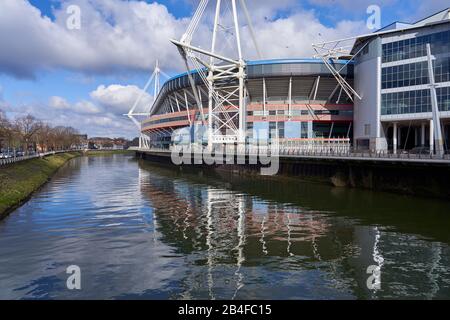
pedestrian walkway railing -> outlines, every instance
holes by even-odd
[[[450,154],[446,154],[441,156],[428,153],[422,153],[420,154],[403,151],[396,154],[386,151],[371,152],[353,149],[350,145],[340,141],[336,143],[329,143],[325,145],[300,145],[279,143],[276,149],[270,146],[261,146],[247,145],[245,148],[245,154],[250,155],[265,154],[269,155],[275,153],[281,157],[300,158],[304,157],[317,158],[332,158],[374,160],[418,160],[423,162],[430,161],[448,161],[450,164]],[[170,153],[176,149],[172,148],[161,148],[155,147],[149,148],[138,148],[136,147],[129,150],[159,153]],[[187,145],[183,146],[178,146],[182,152],[193,153],[204,152],[208,152],[207,147],[192,146]],[[242,148],[235,146],[229,146],[223,149],[223,153],[229,153],[240,154],[244,153]]]
[[[3,159],[0,159],[0,167],[3,166],[23,161],[37,158],[41,158],[52,155],[69,152],[69,150],[62,150],[60,151],[55,151],[43,153],[38,153],[31,155],[16,157],[7,158]]]

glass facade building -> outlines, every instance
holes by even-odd
[[[406,114],[431,112],[431,105],[430,90],[420,90],[416,91],[409,91],[394,93],[383,94],[382,98],[381,115]],[[448,93],[448,88],[437,88],[439,111],[450,111],[450,93]]]
[[[427,51],[426,44],[430,43],[432,52],[434,55],[443,54],[448,54],[450,51],[450,31],[445,31],[432,34],[399,41],[384,44],[382,48],[382,62],[384,63],[404,60],[427,56]]]
[[[425,60],[425,62],[421,62],[401,65],[389,67],[384,67],[382,70],[382,89],[387,89],[403,87],[419,85],[428,84],[429,82],[428,68],[428,64]]]
[[[428,147],[430,153],[435,152],[441,141],[445,141],[445,148],[449,145],[450,137],[450,8],[446,8],[423,19],[411,23],[395,22],[375,32],[357,37],[350,54],[354,55],[354,88],[359,97],[354,100],[353,125],[353,146],[359,150],[374,152],[384,152],[396,154],[417,148]],[[440,111],[438,115],[433,114],[433,92],[437,97],[437,106]],[[428,44],[431,52],[432,66],[429,65]],[[436,129],[438,120],[442,134]],[[430,78],[430,70],[433,70],[434,79]],[[336,47],[343,43],[336,41]]]
[[[401,114],[414,113],[431,112],[431,106],[430,89],[420,90],[408,91],[392,93],[382,94],[382,104],[381,113],[382,115]]]
[[[444,88],[439,88],[435,91],[437,91],[437,96],[439,108],[440,111],[450,111],[450,87],[442,87]]]
[[[431,112],[431,106],[430,89],[423,89],[423,85],[428,85],[430,82],[428,71],[427,50],[426,44],[430,43],[432,55],[434,55],[433,67],[435,76],[435,82],[441,84],[450,81],[450,31],[444,31],[408,39],[382,44],[382,61],[381,86],[382,90],[381,105],[381,115],[386,115],[420,113]],[[437,88],[439,110],[443,111],[449,111],[450,96],[449,87]],[[422,60],[413,62],[409,59]],[[420,89],[416,86],[422,86]]]

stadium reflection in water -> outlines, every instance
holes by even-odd
[[[168,168],[160,167],[125,156],[76,158],[60,171],[55,178],[23,206],[0,223],[0,299],[126,299],[130,298],[149,299],[355,299],[410,298],[427,299],[450,298],[450,214],[450,202],[339,188],[293,180],[264,180]],[[66,267],[78,264],[82,274],[82,290],[73,291],[66,289]],[[380,267],[380,277],[371,279],[367,269]],[[367,287],[367,281],[381,280],[380,288],[372,290]]]
[[[154,209],[154,221],[159,240],[177,248],[178,252],[188,258],[192,269],[184,280],[185,291],[180,298],[270,298],[309,299],[344,298],[450,298],[448,258],[448,245],[428,240],[437,236],[448,243],[445,229],[449,226],[449,217],[444,216],[450,204],[421,199],[406,198],[394,195],[341,189],[295,181],[264,181],[227,175],[226,179],[201,172],[177,173],[172,170],[141,164],[141,190],[150,200]],[[379,267],[380,273],[370,280],[369,266]],[[368,283],[380,283],[380,288],[368,288]],[[425,213],[431,218],[441,219],[442,225],[425,217]]]

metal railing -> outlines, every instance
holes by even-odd
[[[450,162],[450,154],[446,154],[442,156],[431,154],[419,154],[403,151],[396,154],[386,151],[381,151],[375,152],[358,150],[345,143],[340,142],[335,144],[301,146],[289,144],[284,144],[280,143],[278,147],[277,153],[280,157],[299,158],[305,157],[312,158],[339,158],[343,159],[382,160],[394,160],[417,161],[426,162],[441,161]],[[260,154],[269,155],[273,153],[270,146],[259,146],[247,145],[245,148],[245,155],[256,155]],[[129,148],[134,151],[140,151],[160,153],[171,153],[173,149],[153,147],[149,149],[145,148]],[[183,152],[191,152],[195,153],[199,152],[208,151],[206,148],[183,146]],[[223,152],[234,152],[234,154],[243,154],[242,149],[234,146],[223,149]]]
[[[354,150],[351,148],[347,150],[336,150],[314,151],[290,150],[280,150],[280,155],[304,156],[319,157],[333,157],[352,158],[375,159],[389,159],[396,160],[394,159],[407,160],[443,160],[450,161],[450,155],[448,154],[441,156],[436,155],[432,154],[421,154],[406,152],[406,151],[395,154],[391,152],[384,151],[372,152]]]
[[[278,144],[279,146],[279,153],[284,155],[299,154],[299,153],[306,154],[331,154],[348,154],[351,150],[351,146],[350,139],[345,138],[343,139],[312,139],[280,140]]]
[[[65,150],[63,151],[55,151],[43,153],[39,153],[32,155],[17,157],[13,157],[4,159],[0,159],[0,167],[10,164],[37,158],[41,158],[52,155],[69,152],[72,150]]]

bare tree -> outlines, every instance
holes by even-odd
[[[53,139],[52,129],[50,125],[46,124],[42,124],[42,126],[36,135],[36,140],[38,145],[41,152],[47,152],[51,150],[52,148],[52,137]]]
[[[15,119],[13,123],[9,121],[4,113],[0,111],[0,149],[7,145],[8,149],[22,146],[24,152],[28,154],[29,149],[32,145],[35,150],[38,149],[42,152],[45,152],[59,150],[67,150],[78,146],[81,142],[81,137],[79,131],[71,127],[59,126],[53,127],[49,124],[43,122],[30,115],[23,116]]]
[[[3,112],[0,109],[0,152],[3,147],[3,144],[6,139],[7,133],[7,131],[9,127],[9,122]]]
[[[80,143],[80,139],[79,132],[75,129],[71,127],[57,126],[51,130],[51,139],[54,148],[59,150],[70,149],[74,146]]]
[[[4,148],[6,146],[8,150],[12,147],[14,147],[17,142],[17,137],[13,129],[13,126],[4,113],[0,110],[0,150]]]
[[[70,149],[76,145],[79,145],[81,141],[79,131],[72,127],[66,127],[67,143],[66,148],[69,149]]]
[[[0,109],[0,137],[4,137],[6,132],[10,127],[10,124],[4,113]]]
[[[37,134],[42,127],[43,123],[31,115],[26,116],[17,118],[15,121],[14,128],[21,140],[24,147],[25,154],[28,154],[30,145],[33,144],[37,144],[35,139]]]
[[[60,150],[64,149],[64,127],[62,126],[57,126],[52,129],[52,132],[53,142],[55,150]]]

